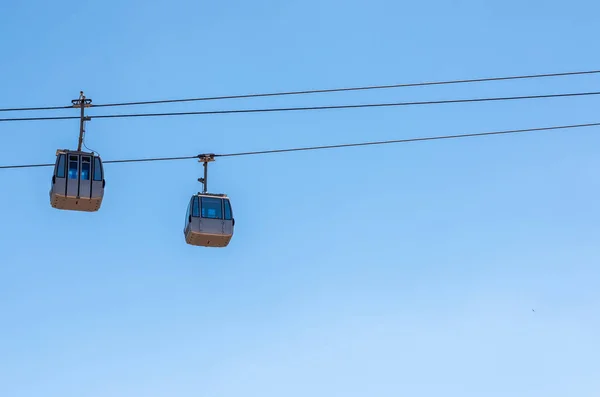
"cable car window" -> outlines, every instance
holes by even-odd
[[[61,154],[59,157],[58,164],[56,172],[56,176],[60,178],[64,178],[65,176],[65,170],[66,156],[65,154]]]
[[[69,156],[69,169],[68,173],[69,175],[69,179],[78,179],[78,157],[76,156]]]
[[[225,220],[230,220],[232,219],[232,215],[231,210],[230,201],[226,199],[223,200],[224,205],[225,217],[224,215]]]
[[[189,221],[190,213],[190,209],[192,205],[193,199],[191,199],[187,206],[186,214],[185,219],[185,223],[184,227],[186,227]]]
[[[194,197],[192,213],[192,217],[198,217],[200,216],[199,203],[198,196]]]
[[[219,219],[223,219],[222,212],[222,200],[219,198],[206,197],[202,197],[202,218]]]
[[[88,157],[82,157],[81,172],[81,180],[89,180],[90,178],[90,171],[91,165],[90,158]]]
[[[94,173],[93,180],[96,181],[102,181],[102,168],[100,159],[97,157],[95,157],[94,160]]]

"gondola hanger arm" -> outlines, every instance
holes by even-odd
[[[207,193],[208,189],[207,190],[208,168],[208,163],[214,161],[215,159],[215,154],[200,154],[199,156],[198,154],[199,162],[203,162],[204,173],[204,177],[202,178],[198,178],[198,181],[203,185],[203,189],[202,193]]]

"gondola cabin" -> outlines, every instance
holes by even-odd
[[[50,191],[50,201],[53,208],[64,210],[84,211],[91,212],[98,211],[101,206],[104,194],[105,182],[103,170],[102,160],[97,154],[78,151],[62,150],[57,150],[54,172],[52,179],[52,185]]]
[[[186,216],[184,232],[186,243],[191,245],[207,247],[226,247],[229,243],[233,235],[235,221],[233,217],[232,210],[229,198],[224,194],[199,193],[192,196],[188,205]]]

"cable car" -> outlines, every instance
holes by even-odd
[[[206,247],[226,247],[229,243],[233,235],[235,222],[232,211],[230,200],[226,194],[199,193],[192,196],[188,205],[185,222],[184,233],[187,244]]]
[[[50,201],[53,208],[64,210],[68,210],[94,212],[99,210],[101,206],[104,194],[105,183],[102,160],[97,154],[80,151],[73,151],[64,149],[56,151],[56,159],[52,184],[50,191]]]

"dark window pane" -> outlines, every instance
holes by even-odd
[[[96,181],[102,181],[102,169],[101,162],[99,158],[95,157],[94,160],[94,175],[93,180]]]
[[[90,158],[88,157],[82,157],[81,172],[81,180],[89,180],[90,178],[90,173],[91,167]]]
[[[187,225],[189,221],[190,211],[193,201],[193,199],[191,199],[187,206],[187,208],[185,218],[185,223],[184,228],[188,226]]]
[[[193,217],[198,217],[200,216],[199,203],[198,196],[194,197],[194,201],[193,205],[192,214]]]
[[[68,173],[69,179],[78,179],[78,157],[76,156],[69,156],[69,169]]]
[[[227,220],[231,220],[232,218],[232,214],[231,209],[230,202],[228,199],[224,199],[223,201],[224,205],[225,217],[223,217]]]
[[[66,176],[65,175],[66,155],[62,154],[59,157],[59,159],[57,168],[56,172],[56,176],[60,178],[64,178]]]
[[[202,218],[219,219],[223,219],[222,212],[222,201],[220,198],[206,197],[202,197]]]

